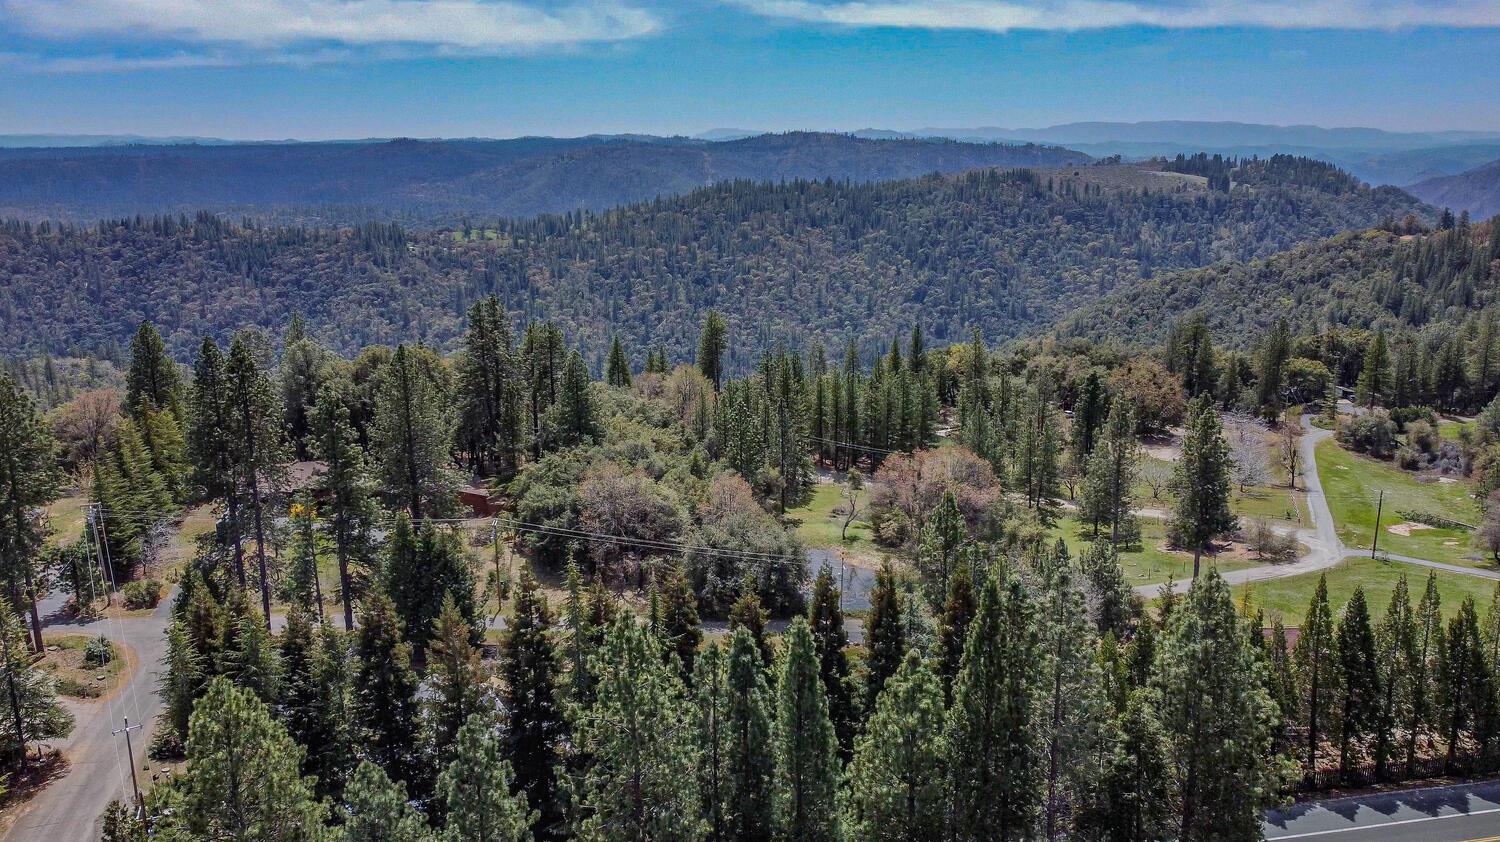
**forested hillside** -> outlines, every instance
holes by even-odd
[[[1467,313],[1495,303],[1500,275],[1500,223],[1471,224],[1466,216],[1443,215],[1435,232],[1410,234],[1378,229],[1347,234],[1249,263],[1223,263],[1205,268],[1167,273],[1108,295],[1064,320],[1057,329],[1061,335],[1112,339],[1140,344],[1163,340],[1174,320],[1196,309],[1228,344],[1244,348],[1253,345],[1280,319],[1286,318],[1297,331],[1315,331],[1328,324],[1376,328],[1417,328],[1436,322],[1461,320]]]
[[[586,348],[603,349],[611,333],[621,335],[640,361],[650,347],[692,348],[703,313],[717,308],[742,338],[728,364],[741,369],[778,341],[798,348],[815,340],[836,347],[853,337],[869,352],[918,321],[938,344],[966,337],[973,326],[997,340],[1049,326],[1067,312],[1160,272],[1264,257],[1306,242],[1431,211],[1400,190],[1352,185],[1327,166],[1288,158],[1282,166],[1262,161],[1254,183],[1210,192],[1201,179],[1122,165],[1046,171],[988,171],[877,184],[732,182],[599,215],[579,214],[467,225],[451,231],[415,232],[385,223],[338,229],[234,225],[215,216],[135,218],[89,228],[13,222],[0,227],[0,273],[12,281],[0,291],[0,351],[11,353],[100,349],[123,342],[145,318],[159,324],[171,353],[185,360],[204,334],[224,339],[237,328],[254,324],[277,333],[293,313],[303,313],[323,342],[346,353],[368,344],[419,340],[445,348],[458,336],[468,304],[480,296],[496,294],[515,320],[549,317]]]
[[[1435,177],[1421,181],[1410,188],[1414,193],[1433,203],[1468,210],[1479,218],[1500,213],[1500,158],[1456,175]]]
[[[1050,146],[901,139],[878,141],[843,135],[805,132],[752,137],[725,143],[645,136],[468,140],[152,146],[0,150],[0,213],[24,218],[92,221],[102,217],[209,209],[280,222],[345,223],[392,219],[421,225],[457,223],[467,216],[517,216],[603,209],[697,189],[722,180],[743,179],[772,181],[828,178],[858,182],[905,178],[991,166],[1066,166],[1087,163],[1088,155]]]

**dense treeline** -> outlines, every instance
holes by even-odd
[[[837,349],[852,338],[868,359],[911,323],[922,323],[935,345],[965,340],[975,326],[992,342],[1048,325],[1068,310],[1166,270],[1263,257],[1304,242],[1424,211],[1412,198],[1390,188],[1336,193],[1269,181],[1223,194],[1130,166],[1056,171],[992,171],[880,184],[734,182],[617,211],[488,223],[453,232],[417,233],[382,224],[337,230],[231,224],[213,216],[122,219],[90,227],[12,222],[0,226],[0,270],[14,281],[0,291],[0,330],[7,353],[101,351],[123,345],[140,320],[156,322],[173,357],[186,362],[204,334],[225,343],[241,325],[280,331],[294,312],[307,315],[324,343],[348,355],[367,345],[419,341],[444,349],[455,345],[470,303],[495,294],[513,323],[548,318],[587,347],[590,371],[602,372],[611,335],[621,335],[639,367],[648,348],[667,348],[676,362],[690,357],[704,313],[717,308],[742,340],[729,350],[729,369],[744,372],[779,341],[804,350],[821,341]]]
[[[1430,324],[1459,323],[1472,312],[1495,304],[1500,275],[1500,223],[1476,223],[1444,213],[1433,231],[1387,219],[1379,229],[1344,235],[1250,263],[1226,263],[1200,269],[1163,274],[1106,296],[1060,323],[1058,333],[1147,343],[1162,341],[1173,320],[1199,309],[1217,334],[1230,345],[1248,346],[1284,317],[1299,332],[1314,332],[1326,325],[1385,330],[1420,329]]]

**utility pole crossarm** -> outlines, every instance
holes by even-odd
[[[133,748],[130,733],[143,728],[141,724],[130,725],[128,717],[124,717],[124,724],[122,728],[110,731],[112,736],[125,735],[127,746],[127,759],[130,769],[134,801],[138,817],[144,817],[144,802],[138,784],[138,778],[134,762]]]

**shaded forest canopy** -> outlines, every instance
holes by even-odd
[[[319,340],[340,351],[416,339],[447,349],[461,332],[468,305],[494,293],[517,322],[545,316],[583,348],[606,349],[611,334],[620,334],[638,364],[651,347],[692,348],[703,313],[717,308],[746,342],[730,350],[729,367],[742,370],[779,341],[798,348],[815,338],[835,348],[851,337],[871,356],[895,334],[920,321],[937,344],[960,340],[976,327],[992,342],[1048,328],[1067,313],[1164,272],[1263,258],[1307,242],[1433,211],[1401,191],[1308,176],[1310,169],[1338,170],[1301,159],[1259,161],[1257,183],[1212,192],[1198,179],[1131,166],[1094,166],[1060,170],[996,170],[869,184],[805,180],[776,184],[736,181],[599,214],[574,213],[418,232],[383,222],[336,228],[235,224],[215,215],[142,217],[79,226],[13,221],[0,225],[0,273],[11,280],[0,292],[0,353],[99,351],[122,343],[143,319],[158,324],[171,354],[184,361],[205,334],[223,340],[242,325],[278,332],[294,312],[305,314]]]

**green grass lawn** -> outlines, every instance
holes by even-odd
[[[1330,606],[1337,615],[1357,586],[1363,586],[1373,622],[1383,615],[1399,576],[1405,573],[1414,608],[1421,597],[1430,569],[1406,563],[1365,558],[1349,558],[1325,571],[1235,586],[1233,590],[1238,602],[1249,589],[1253,606],[1265,610],[1268,620],[1278,613],[1288,626],[1300,626],[1321,574],[1327,574]],[[1475,576],[1436,570],[1444,615],[1452,617],[1465,597],[1474,597],[1482,617],[1487,610],[1495,590],[1495,582]]]
[[[1163,549],[1165,524],[1157,519],[1143,518],[1140,521],[1142,533],[1142,549],[1119,553],[1119,560],[1128,582],[1133,586],[1162,583],[1166,581],[1190,577],[1192,572],[1192,554]],[[1059,520],[1052,530],[1054,536],[1062,537],[1075,558],[1085,552],[1091,540],[1091,531],[1071,516]],[[1205,570],[1216,564],[1224,571],[1258,565],[1262,563],[1227,559],[1220,564],[1211,556],[1205,556],[1202,562]]]
[[[868,503],[869,489],[859,492],[859,510],[855,520],[848,528],[848,540],[841,540],[843,515],[834,513],[836,509],[844,505],[845,484],[816,483],[807,502],[786,512],[787,521],[795,524],[797,535],[805,546],[819,548],[843,547],[864,554],[879,555],[879,550],[874,544],[869,524],[863,519]]]
[[[1234,490],[1231,497],[1231,509],[1237,516],[1287,522],[1309,527],[1311,523],[1303,496],[1284,487],[1249,487],[1244,494]]]
[[[1480,516],[1468,482],[1421,482],[1415,476],[1392,465],[1351,453],[1330,438],[1318,444],[1316,451],[1319,475],[1341,538],[1350,548],[1370,548],[1373,539],[1377,504],[1377,489],[1386,491],[1381,514],[1380,547],[1390,552],[1431,560],[1470,566],[1490,566],[1487,561],[1468,557],[1481,555],[1471,546],[1471,535],[1464,531],[1444,529],[1420,529],[1407,536],[1391,533],[1388,528],[1405,520],[1398,512],[1405,510],[1444,515],[1463,522],[1477,524]]]
[[[1461,429],[1472,429],[1474,425],[1473,421],[1463,422],[1451,419],[1441,418],[1437,425],[1437,431],[1442,438],[1457,441],[1459,438]]]
[[[47,507],[47,515],[52,531],[48,541],[58,547],[78,539],[83,533],[85,524],[85,512],[84,507],[88,502],[87,496],[82,495],[59,498]]]

